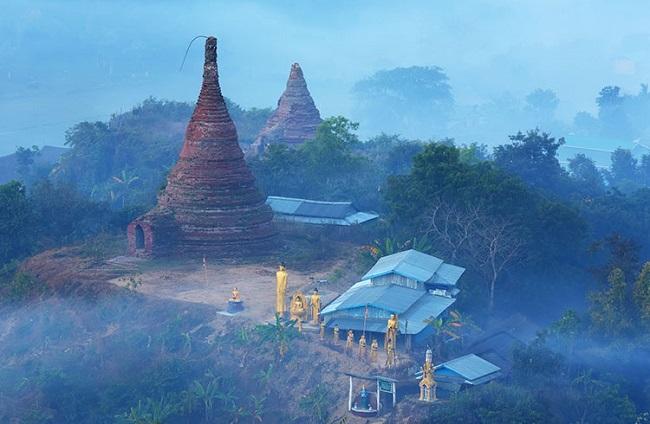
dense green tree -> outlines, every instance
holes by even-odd
[[[378,71],[373,75],[356,83],[353,89],[358,108],[358,114],[364,125],[376,131],[383,131],[391,133],[398,133],[411,137],[437,135],[444,131],[452,110],[454,102],[447,76],[441,68],[412,66],[407,68],[399,68]]]
[[[474,269],[490,287],[490,298],[493,298],[496,281],[512,266],[526,264],[543,273],[561,269],[563,265],[572,262],[584,236],[584,224],[575,211],[560,203],[549,201],[526,187],[518,177],[506,174],[487,161],[471,164],[462,162],[458,148],[441,144],[429,144],[414,160],[411,174],[389,178],[384,192],[393,228],[410,236],[422,234],[431,237],[436,253]]]
[[[151,205],[168,172],[176,161],[182,144],[185,128],[194,107],[188,103],[159,100],[149,98],[125,113],[113,115],[108,122],[81,122],[66,132],[66,143],[70,148],[63,156],[53,175],[56,181],[74,184],[82,193],[91,195],[93,199],[101,201],[112,201],[114,207],[130,207],[140,205]],[[249,144],[262,127],[271,112],[267,109],[257,109],[245,110],[233,102],[225,100],[237,129],[242,144]],[[124,184],[117,183],[114,177],[121,178],[123,173],[138,177],[138,185],[131,185],[128,197],[123,196]]]
[[[585,136],[594,135],[599,133],[599,123],[598,119],[589,113],[584,111],[576,113],[573,122],[573,127],[576,133],[581,136]]]
[[[579,336],[583,333],[584,325],[581,319],[575,311],[570,309],[563,313],[559,320],[555,321],[549,328],[549,335],[557,338],[570,361],[573,357],[574,352]]]
[[[35,159],[40,153],[39,147],[34,145],[30,148],[18,147],[15,153],[15,155],[17,166],[16,170],[18,174],[21,178],[24,183],[31,179],[30,172],[33,165],[34,165]]]
[[[317,200],[344,201],[353,201],[360,207],[374,209],[378,207],[378,192],[382,175],[373,171],[370,160],[353,148],[359,147],[360,143],[355,133],[358,125],[341,116],[325,119],[318,129],[315,138],[294,149],[283,146],[272,146],[263,157],[251,161],[251,166],[262,191],[268,195],[275,195],[307,198]]]
[[[602,173],[597,168],[593,160],[589,158],[581,153],[569,160],[568,168],[571,176],[577,184],[577,189],[580,190],[582,195],[591,196],[602,194],[605,189]]]
[[[33,250],[34,232],[34,219],[26,193],[25,187],[18,182],[14,181],[0,186],[0,267],[11,260],[23,257],[28,254]]]
[[[109,231],[113,229],[112,221],[114,217],[106,204],[97,203],[92,201],[69,185],[65,184],[56,184],[46,180],[34,185],[29,194],[30,207],[35,221],[35,229],[38,234],[38,244],[40,248],[49,248],[76,241],[104,231]]]
[[[527,111],[533,115],[538,124],[549,123],[553,118],[556,109],[559,104],[559,100],[555,92],[549,89],[540,89],[538,88],[525,97]]]
[[[518,176],[529,185],[535,188],[566,196],[567,175],[557,159],[557,152],[559,147],[565,143],[563,138],[556,139],[547,134],[536,129],[525,133],[520,132],[509,137],[511,143],[495,147],[494,160],[497,165],[506,171]]]
[[[633,329],[633,324],[629,297],[624,273],[620,268],[615,268],[611,272],[608,278],[609,287],[600,292],[593,293],[590,297],[591,302],[590,313],[593,331],[606,337],[614,337],[629,336],[629,331]]]
[[[618,386],[611,383],[594,379],[590,373],[584,373],[573,381],[571,385],[572,390],[567,393],[570,397],[568,402],[563,403],[564,408],[563,415],[565,419],[563,422],[578,422],[600,424],[621,424],[634,423],[636,416],[636,409],[633,402],[626,396],[621,394]]]
[[[644,187],[650,187],[650,154],[642,155],[641,160],[638,167],[638,176],[639,184]]]
[[[545,406],[524,390],[495,383],[492,383],[460,392],[452,401],[439,404],[436,408],[431,408],[431,416],[427,422],[436,423],[493,424],[507,423],[520,424],[546,423],[553,422],[553,418],[546,411]]]
[[[596,100],[599,109],[598,116],[601,123],[601,127],[605,136],[614,137],[628,137],[630,133],[626,118],[624,107],[625,98],[621,93],[620,87],[616,86],[606,86],[600,91]]]
[[[624,191],[628,192],[636,188],[637,176],[637,160],[632,155],[630,151],[626,149],[618,148],[611,155],[611,165],[608,180],[611,186],[615,186]]]
[[[634,299],[639,311],[639,317],[642,323],[646,328],[650,329],[650,262],[646,262],[638,276],[634,288]]]

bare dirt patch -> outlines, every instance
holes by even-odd
[[[178,261],[162,263],[153,261],[141,264],[141,272],[135,276],[142,282],[136,290],[143,294],[156,297],[214,306],[220,311],[225,311],[233,288],[237,287],[246,309],[236,315],[256,322],[262,322],[272,320],[274,316],[275,296],[275,267],[269,264],[207,264],[205,271],[201,262],[195,261]],[[324,280],[328,277],[330,267],[323,267],[312,272],[289,270],[287,294],[289,295],[299,289],[309,293],[317,280]],[[337,295],[327,287],[327,283],[321,283],[318,288],[324,298],[332,298]],[[111,284],[126,287],[128,280],[122,277],[110,279]],[[337,266],[335,261],[331,266]]]

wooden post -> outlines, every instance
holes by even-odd
[[[352,407],[353,397],[353,389],[352,376],[349,376],[349,394],[348,411],[351,411]]]

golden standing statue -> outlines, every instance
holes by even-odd
[[[419,384],[420,392],[420,396],[419,400],[429,402],[433,402],[437,400],[436,390],[437,384],[434,379],[434,368],[432,362],[432,353],[431,349],[427,349],[425,356],[425,362],[422,368],[423,375],[421,380]]]
[[[378,344],[377,340],[373,338],[370,348],[370,359],[373,364],[377,361],[378,353]]]
[[[359,347],[358,354],[359,358],[365,359],[366,355],[366,349],[367,345],[365,335],[362,334],[359,340]]]
[[[351,351],[353,347],[354,343],[354,335],[353,330],[349,330],[347,334],[347,338],[346,342],[345,351]]]
[[[395,314],[391,314],[390,318],[388,319],[384,343],[384,348],[387,352],[388,346],[392,344],[393,350],[395,350],[397,333],[399,329],[399,322],[397,317]]]
[[[276,313],[280,315],[280,316],[284,316],[286,310],[285,307],[285,301],[288,275],[284,263],[282,263],[279,267],[276,273]]]
[[[387,368],[392,368],[395,366],[396,362],[395,353],[394,348],[392,343],[387,344],[387,356],[385,364],[386,369]]]
[[[321,302],[320,295],[317,288],[314,288],[313,292],[310,298],[311,310],[311,315],[313,324],[317,325],[319,321],[319,315],[321,306]]]

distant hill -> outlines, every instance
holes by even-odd
[[[34,165],[39,166],[51,166],[58,162],[63,153],[67,151],[69,148],[50,146],[44,146],[40,149],[40,153],[35,157]],[[19,179],[17,168],[18,166],[15,153],[4,156],[0,156],[0,185],[15,179]]]

